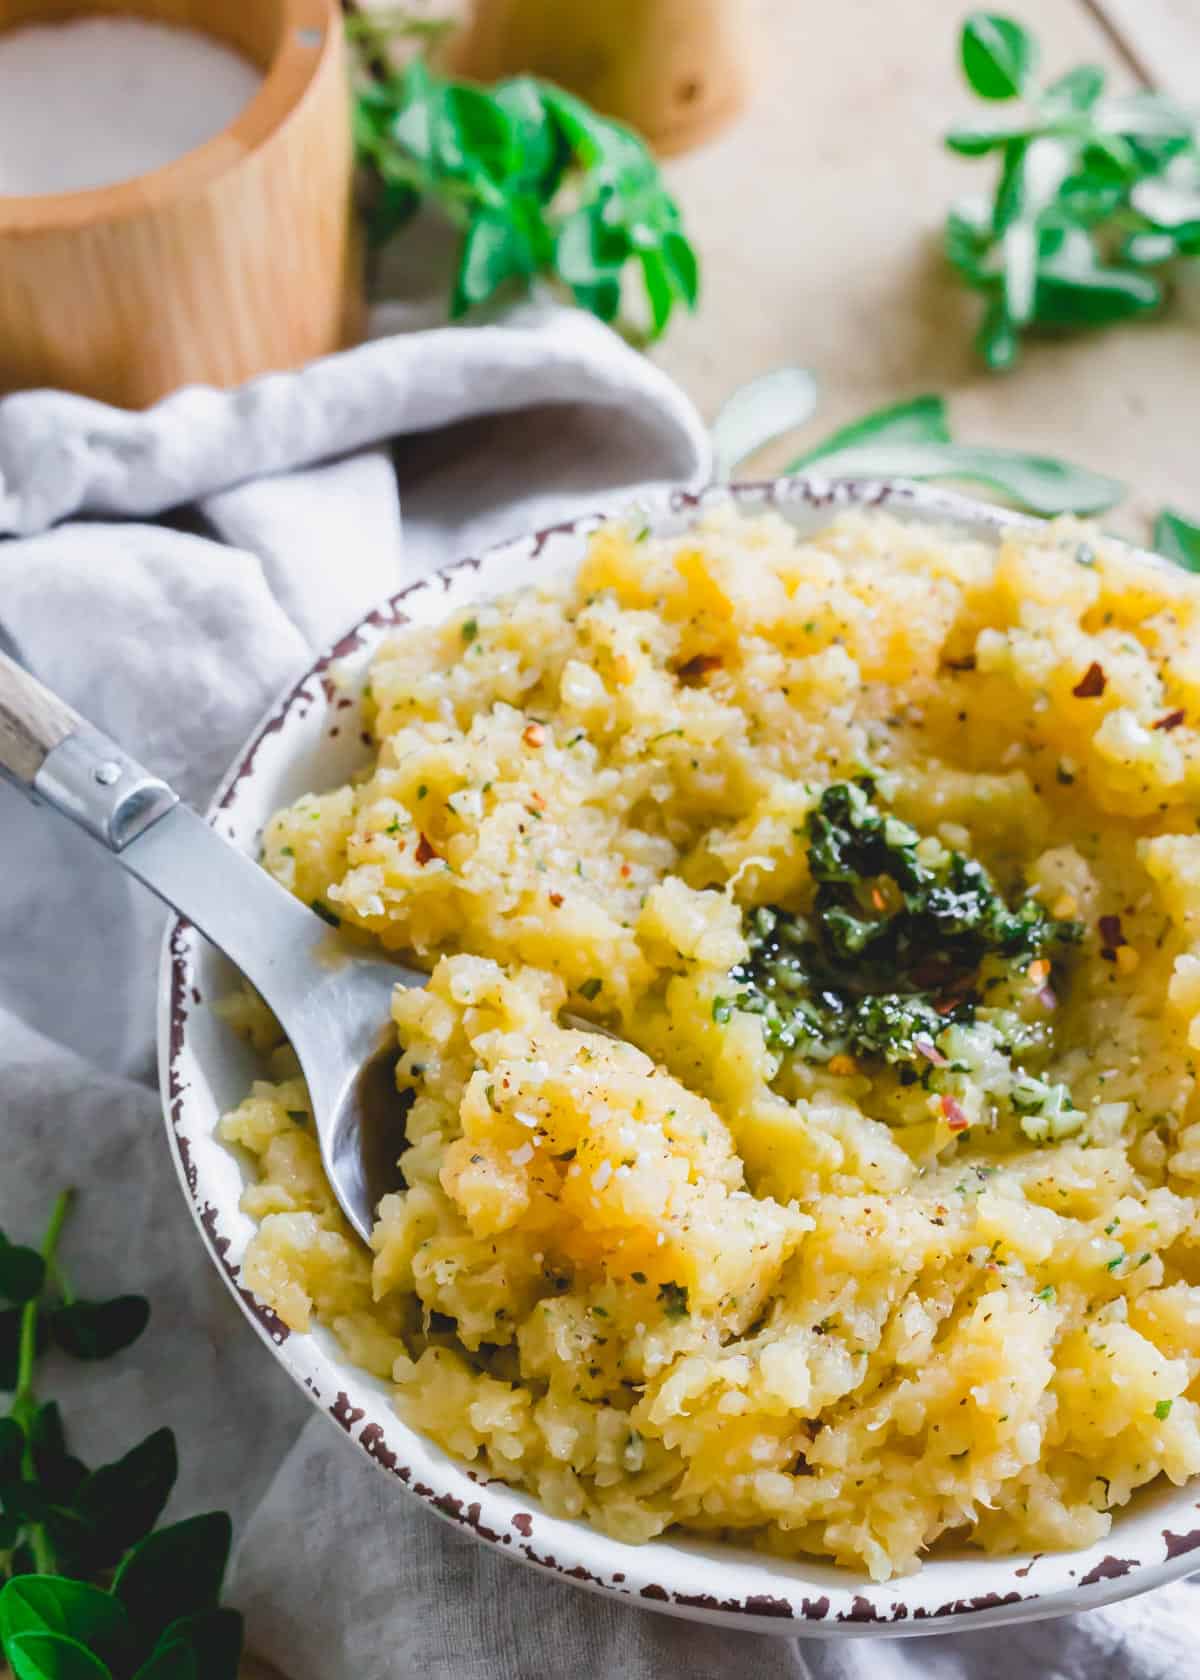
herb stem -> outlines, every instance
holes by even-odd
[[[69,1280],[63,1268],[56,1258],[47,1259],[47,1269],[57,1288],[63,1306],[69,1306],[73,1304],[75,1299],[74,1293]]]
[[[37,1347],[37,1331],[40,1296],[36,1296],[23,1307],[20,1330],[17,1383],[10,1415],[23,1431],[25,1439],[22,1461],[23,1477],[32,1481],[36,1472],[33,1453],[32,1426],[36,1411],[36,1398],[34,1390],[34,1370]],[[55,1202],[42,1244],[41,1253],[48,1270],[53,1271],[61,1282],[55,1259],[58,1243],[75,1194],[72,1188],[61,1192]],[[57,1564],[43,1524],[31,1526],[30,1539],[37,1573],[52,1574]]]

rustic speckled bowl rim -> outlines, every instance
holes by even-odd
[[[295,1381],[376,1465],[443,1518],[526,1564],[635,1605],[759,1632],[822,1636],[937,1633],[965,1624],[975,1628],[1093,1608],[1161,1585],[1200,1567],[1197,1485],[1152,1490],[1116,1517],[1109,1539],[1083,1552],[997,1558],[966,1552],[930,1560],[917,1575],[880,1584],[830,1564],[789,1560],[668,1535],[639,1547],[614,1540],[581,1523],[550,1516],[523,1492],[479,1477],[403,1424],[388,1404],[385,1387],[349,1365],[324,1331],[293,1335],[241,1286],[236,1257],[248,1223],[237,1207],[241,1170],[212,1134],[215,1114],[210,1000],[196,987],[203,966],[216,960],[184,921],[169,926],[162,955],[159,1025],[160,1076],[167,1133],[182,1187],[209,1254],[247,1316]],[[417,607],[418,621],[435,622],[448,611],[502,591],[512,568],[538,566],[549,546],[580,542],[605,516],[598,514],[507,543],[439,571],[394,595],[326,650],[257,725],[213,800],[207,818],[248,849],[255,834],[238,833],[238,812],[259,774],[260,756],[273,750],[286,763],[297,729],[312,735],[314,714],[335,719],[352,703],[332,684],[330,670],[353,655],[364,662],[369,648]],[[879,507],[905,518],[935,522],[993,541],[1009,529],[1040,524],[1020,515],[903,481],[840,481],[808,476],[637,499],[652,525],[668,527],[729,499],[746,511],[817,512]]]

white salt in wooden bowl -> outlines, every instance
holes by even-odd
[[[363,300],[352,218],[352,149],[340,11],[335,0],[0,0],[0,55],[6,31],[29,25],[63,24],[63,54],[73,20],[131,18],[196,30],[242,55],[256,73],[246,78],[250,101],[185,154],[122,181],[73,191],[0,194],[0,392],[51,384],[133,408],[145,407],[184,383],[228,385],[338,349],[357,334]],[[180,105],[201,97],[202,62],[189,78],[179,57]],[[62,145],[70,149],[73,112],[62,102]],[[94,81],[106,75],[104,61],[89,66]]]

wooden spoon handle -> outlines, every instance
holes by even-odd
[[[0,654],[0,766],[20,785],[31,788],[49,752],[83,727],[83,720],[62,700],[7,656]]]

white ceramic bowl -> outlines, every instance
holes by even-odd
[[[406,1493],[510,1556],[606,1594],[687,1617],[762,1631],[823,1636],[931,1633],[1041,1617],[1092,1607],[1147,1590],[1200,1567],[1200,1509],[1195,1488],[1150,1488],[1116,1518],[1109,1539],[1083,1552],[998,1558],[967,1550],[936,1555],[915,1575],[881,1584],[831,1564],[777,1559],[745,1549],[668,1534],[640,1547],[616,1541],[584,1524],[548,1515],[524,1492],[479,1477],[403,1424],[392,1410],[386,1386],[348,1363],[328,1332],[291,1333],[239,1285],[239,1263],[254,1225],[239,1209],[244,1172],[215,1134],[218,1117],[242,1098],[255,1071],[253,1056],[218,1019],[212,1004],[233,987],[232,968],[183,923],[168,929],[161,975],[160,1070],[168,1136],[184,1189],[210,1255],[275,1356],[322,1411]],[[450,567],[388,600],[325,653],[257,727],[214,801],[209,819],[239,847],[254,854],[267,816],[304,792],[334,787],[368,756],[356,703],[338,695],[328,675],[332,666],[360,677],[381,637],[401,622],[435,623],[455,609],[562,571],[577,562],[599,515],[513,542]],[[774,507],[803,532],[816,531],[839,507],[880,506],[905,519],[933,519],[988,541],[1025,520],[960,498],[903,484],[829,482],[810,478],[664,497],[647,511],[655,530],[678,531],[703,507],[730,495],[748,512]]]

